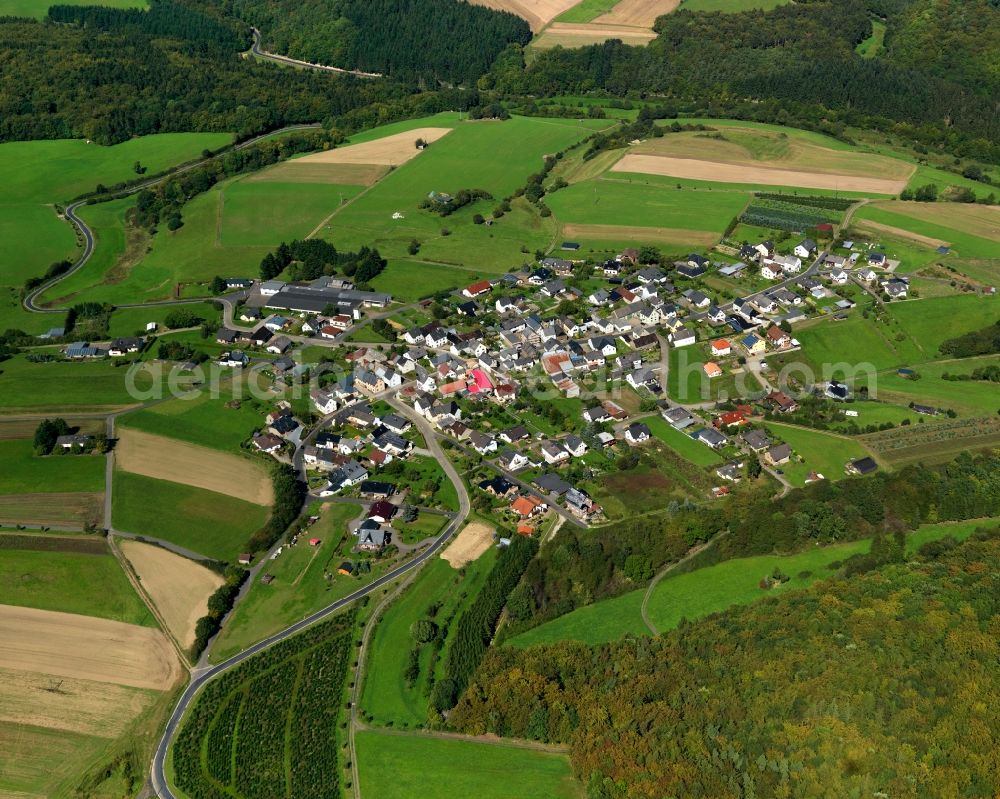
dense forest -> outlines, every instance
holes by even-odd
[[[178,131],[234,131],[240,139],[290,124],[322,122],[347,132],[403,118],[446,110],[466,110],[481,103],[477,93],[449,90],[418,92],[411,86],[388,80],[371,81],[291,69],[245,59],[239,53],[246,43],[245,24],[219,17],[201,5],[173,2],[154,12],[57,7],[55,14],[79,24],[55,24],[15,18],[0,18],[0,141],[84,137],[102,144],[114,144],[136,135]]]
[[[503,53],[480,85],[509,95],[538,96],[599,90],[615,95],[655,94],[713,116],[730,115],[813,127],[823,123],[835,134],[846,125],[888,130],[926,145],[942,146],[957,154],[1000,162],[1000,113],[994,101],[1000,93],[1000,74],[994,68],[1000,56],[1000,11],[987,0],[959,0],[947,4],[931,0],[841,0],[783,5],[769,11],[754,10],[741,13],[697,13],[681,11],[658,18],[655,29],[660,36],[646,48],[628,47],[617,41],[571,50],[557,48],[539,53],[528,65],[517,47]],[[882,56],[865,60],[855,53],[856,45],[871,34],[873,13],[887,19],[889,31]]]
[[[632,589],[647,582],[661,567],[677,560],[693,545],[727,531],[706,554],[715,560],[776,552],[794,552],[813,545],[880,536],[911,530],[923,523],[1000,515],[1000,454],[973,456],[967,453],[943,467],[912,465],[894,472],[880,472],[872,476],[835,482],[823,481],[793,491],[775,502],[768,493],[736,491],[724,508],[671,505],[667,514],[586,531],[568,527],[531,562],[520,585],[514,590],[509,607],[509,633],[516,633],[595,601]],[[871,564],[860,558],[853,567],[861,569]]]
[[[923,545],[919,558],[850,578],[829,579],[806,589],[712,616],[655,639],[631,639],[593,648],[570,642],[527,649],[492,647],[464,697],[449,716],[449,725],[472,734],[490,733],[571,744],[574,769],[587,786],[587,799],[624,799],[658,797],[995,797],[1000,716],[992,711],[1000,689],[1000,530],[979,532],[961,546],[948,539]]]
[[[487,71],[498,54],[510,43],[526,44],[531,36],[528,24],[515,15],[453,0],[234,0],[234,11],[261,30],[265,49],[309,61],[435,83],[441,81],[451,84],[472,84]]]

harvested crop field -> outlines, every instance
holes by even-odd
[[[909,179],[891,179],[801,171],[771,167],[733,164],[702,160],[635,153],[629,153],[614,165],[611,171],[656,175],[695,180],[768,186],[784,186],[886,195],[899,194],[906,186]]]
[[[75,614],[4,605],[0,605],[0,668],[28,671],[67,678],[88,680],[164,691],[177,681],[181,672],[176,655],[165,635],[157,629]]]
[[[931,248],[937,248],[943,246],[948,246],[950,242],[917,233],[890,225],[874,222],[870,220],[859,219],[854,221],[854,226],[860,229],[881,233],[900,239],[912,241]]]
[[[319,163],[302,159],[296,159],[281,163],[246,179],[245,183],[269,182],[341,184],[367,186],[372,185],[388,172],[388,165],[373,163]]]
[[[627,25],[651,28],[657,17],[675,11],[680,4],[680,0],[620,0],[609,12],[601,15],[592,21],[596,24]]]
[[[527,21],[533,32],[538,32],[549,22],[560,14],[576,5],[581,0],[473,0],[473,4],[484,6],[500,11],[506,11],[514,14]]]
[[[9,440],[28,439],[32,438],[39,423],[47,417],[43,416],[25,416],[6,418],[0,418],[0,440]],[[75,417],[64,415],[60,415],[71,428],[79,428],[79,432],[87,434],[95,434],[104,431],[105,427],[104,417]]]
[[[561,229],[563,238],[574,239],[624,240],[631,241],[665,243],[678,243],[711,246],[718,242],[719,236],[710,232],[672,228],[589,224],[564,224]]]
[[[116,737],[126,731],[131,721],[153,702],[155,695],[145,690],[104,682],[61,677],[57,679],[30,671],[0,670],[0,723],[29,724],[34,726],[108,738]]]
[[[308,155],[294,161],[295,165],[336,164],[350,164],[398,166],[412,159],[421,152],[415,145],[416,140],[420,138],[431,144],[451,132],[452,128],[424,127],[388,136],[371,141],[347,146]]]
[[[495,528],[481,522],[472,522],[466,526],[441,554],[441,558],[445,560],[454,568],[458,569],[475,560],[490,548],[492,544]]]
[[[44,493],[0,495],[0,524],[31,524],[44,526],[55,525],[97,523],[102,520],[104,493],[74,492],[65,493]]]
[[[985,239],[1000,242],[1000,207],[968,203],[929,203],[892,201],[872,204],[872,208],[893,213],[936,225],[942,226]]]
[[[122,429],[114,451],[116,467],[128,472],[212,491],[260,505],[270,505],[273,501],[273,492],[270,480],[265,470],[256,464],[237,456],[166,437],[129,429]]]
[[[184,648],[194,643],[196,622],[207,613],[209,596],[224,582],[220,575],[188,559],[160,547],[136,541],[124,540],[120,544],[120,548],[139,578],[141,585],[155,605],[170,631]]]
[[[626,45],[645,45],[657,36],[653,31],[640,27],[602,23],[553,23],[536,39],[532,41],[532,48],[545,49],[558,46],[569,47],[579,47],[603,42],[609,39],[620,39]]]

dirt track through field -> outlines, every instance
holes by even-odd
[[[270,479],[262,467],[238,456],[165,437],[125,428],[121,430],[114,452],[116,466],[125,471],[217,492],[260,505],[270,505],[273,501],[273,493]]]
[[[593,24],[627,25],[651,28],[657,17],[675,11],[680,4],[680,0],[621,0],[607,13],[599,16],[593,20]]]
[[[370,141],[316,153],[295,160],[294,164],[368,164],[398,166],[417,156],[421,151],[416,148],[415,141],[420,138],[431,144],[450,132],[452,128],[426,127],[419,128]]]
[[[109,683],[49,676],[29,671],[0,670],[0,722],[23,724],[107,738],[113,738],[124,733],[132,720],[151,704],[155,696],[144,690]]]
[[[470,0],[475,5],[479,5],[502,11],[507,11],[516,15],[527,21],[533,32],[538,32],[549,22],[560,14],[578,4],[581,0]]]
[[[165,635],[157,629],[81,615],[5,605],[0,605],[0,668],[159,690],[165,690],[175,684],[182,672],[176,655]]]
[[[626,155],[613,166],[611,171],[638,173],[717,182],[759,185],[774,185],[875,194],[896,195],[904,189],[908,181],[846,175],[828,174],[723,163],[711,161],[631,153]]]
[[[492,545],[494,528],[481,522],[472,522],[466,526],[441,554],[440,557],[446,560],[454,568],[458,569],[477,559]]]
[[[188,559],[157,546],[129,540],[122,540],[119,546],[139,577],[142,588],[148,593],[170,631],[185,649],[194,642],[196,622],[207,613],[209,596],[224,582],[220,575]]]
[[[649,242],[695,244],[710,246],[718,243],[719,235],[713,232],[657,227],[626,226],[595,224],[563,224],[562,229],[562,236],[569,239],[595,239],[617,241],[628,241],[635,240]]]
[[[918,243],[935,249],[942,246],[950,246],[950,242],[945,241],[893,226],[862,219],[855,219],[853,225],[862,230],[871,230]]]

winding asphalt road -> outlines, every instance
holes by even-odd
[[[84,249],[80,256],[70,269],[35,288],[24,297],[23,302],[25,309],[32,312],[53,314],[66,312],[67,308],[44,307],[37,304],[37,299],[50,288],[74,274],[84,267],[92,256],[95,246],[95,239],[92,231],[78,215],[77,210],[87,204],[87,200],[78,200],[65,207],[64,216],[80,234],[84,241]],[[211,158],[187,163],[168,173],[132,185],[118,192],[114,192],[115,196],[127,196],[156,185],[174,176],[185,173],[208,162]],[[245,140],[224,151],[218,153],[243,150],[269,138],[297,131],[320,128],[319,122],[289,126]],[[205,301],[203,297],[194,299],[172,300],[158,302],[117,305],[118,308],[147,307],[161,305],[179,305]]]
[[[250,53],[255,57],[274,62],[283,65],[349,75],[362,78],[379,78],[384,77],[382,73],[377,73],[341,68],[308,62],[273,53],[260,49],[261,36],[258,29],[252,28],[253,42]]]
[[[191,705],[200,689],[212,678],[232,668],[281,641],[332,615],[395,580],[399,577],[424,563],[436,554],[463,523],[468,510],[453,520],[431,545],[410,560],[364,587],[316,612],[273,636],[255,644],[237,655],[215,666],[193,672],[192,680],[180,698],[168,722],[154,755],[151,774],[153,786],[160,799],[178,799],[170,788],[166,778],[165,763],[169,747],[184,715]]]
[[[414,422],[425,435],[428,447],[454,485],[459,499],[459,512],[431,544],[411,559],[361,589],[333,603],[223,662],[212,667],[195,669],[192,673],[192,680],[181,696],[168,721],[154,755],[151,774],[153,786],[160,799],[178,799],[171,790],[166,778],[165,763],[168,750],[183,717],[203,685],[214,677],[234,667],[268,648],[339,611],[422,565],[435,555],[464,523],[471,510],[471,502],[463,481],[451,461],[447,458],[426,422],[407,406],[400,404],[399,410]]]

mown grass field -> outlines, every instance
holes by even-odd
[[[692,439],[686,432],[676,430],[665,420],[659,416],[645,418],[643,422],[648,426],[653,436],[659,439],[685,459],[699,466],[706,467],[720,464],[723,460],[718,453],[703,444]],[[693,425],[692,429],[696,429],[698,425]]]
[[[1000,212],[994,207],[960,203],[923,203],[898,201],[880,203],[863,207],[857,211],[857,219],[872,221],[947,242],[957,256],[964,258],[996,258],[1000,249]]]
[[[156,626],[154,618],[132,587],[117,560],[106,548],[103,554],[45,549],[11,548],[7,544],[17,547],[19,540],[26,540],[25,546],[31,546],[29,536],[3,535],[4,545],[0,550],[0,604],[13,605],[92,616],[152,627]]]
[[[282,629],[357,589],[378,575],[375,569],[360,579],[335,573],[339,564],[345,558],[343,542],[347,541],[347,549],[353,544],[353,538],[347,530],[347,523],[360,514],[361,508],[352,504],[330,504],[322,512],[322,518],[293,546],[286,546],[278,558],[265,564],[263,573],[274,574],[275,580],[269,585],[263,584],[258,577],[225,626],[212,648],[211,655],[212,662],[219,662],[252,644]],[[314,548],[307,543],[310,537],[319,537],[322,543]],[[335,575],[327,581],[324,576],[327,572]]]
[[[438,738],[417,734],[400,734],[387,731],[365,730],[357,733],[356,740],[360,784],[362,795],[379,799],[409,799],[418,796],[428,799],[449,799],[455,796],[473,796],[480,799],[578,799],[581,790],[573,778],[568,756],[496,742],[482,743],[474,741]]]
[[[522,245],[530,252],[549,247],[555,232],[553,220],[542,219],[524,203],[513,203],[513,210],[490,227],[471,224],[474,213],[488,215],[501,199],[525,183],[527,176],[540,169],[543,156],[566,148],[609,123],[603,120],[580,121],[515,117],[503,122],[458,122],[453,115],[440,115],[423,120],[424,126],[451,126],[453,130],[418,156],[385,176],[378,184],[337,213],[320,234],[340,248],[352,249],[370,243],[391,259],[412,260],[406,249],[414,238],[422,244],[417,259],[446,264],[469,266],[486,274],[495,273],[526,260]],[[463,188],[488,190],[495,199],[477,202],[445,218],[417,207],[431,191],[454,193]],[[383,135],[398,132],[395,126],[385,126]],[[457,275],[455,285],[470,277]],[[447,237],[440,234],[444,227],[452,232]],[[393,220],[392,215],[398,212],[405,218]]]
[[[0,16],[30,17],[40,19],[45,17],[50,6],[56,4],[51,0],[1,0],[0,5]],[[145,8],[148,4],[143,0],[102,0],[103,5],[114,8]],[[89,0],[67,0],[66,5],[90,5]]]
[[[966,294],[961,296],[932,298],[894,303],[888,305],[888,312],[917,344],[924,355],[924,361],[942,357],[938,349],[945,340],[987,327],[1000,319],[1000,302],[996,298]]]
[[[682,619],[692,621],[737,605],[746,605],[765,597],[808,586],[817,580],[832,576],[830,565],[870,549],[870,539],[816,548],[792,555],[771,555],[734,559],[661,580],[653,591],[647,609],[651,621],[660,632],[675,628]],[[594,645],[617,639],[627,634],[650,635],[639,614],[646,588],[642,588],[617,597],[584,607],[511,638],[505,643],[519,647],[553,643],[563,640],[575,640]],[[907,552],[914,552],[924,543],[949,535],[962,541],[982,526],[990,526],[992,519],[923,525],[908,535]],[[769,590],[759,588],[760,579],[771,575],[776,567],[791,580]]]
[[[408,654],[415,644],[410,632],[413,623],[427,616],[428,608],[439,602],[441,606],[434,618],[440,624],[445,620],[452,619],[451,629],[461,609],[476,596],[486,575],[495,561],[495,550],[491,548],[463,570],[455,570],[443,559],[435,558],[423,568],[413,584],[382,615],[373,637],[361,700],[361,709],[377,724],[405,728],[425,725],[428,718],[428,698],[434,675],[435,665],[443,662],[443,655],[433,660],[430,645],[424,645],[421,652],[419,677],[411,688],[404,678]]]
[[[218,493],[116,470],[113,479],[113,522],[114,528],[144,536],[163,539],[203,555],[220,560],[233,561],[244,549],[248,538],[267,520],[267,508]]]
[[[212,398],[205,393],[190,400],[174,399],[122,416],[118,421],[118,426],[170,437],[184,441],[229,452],[236,452],[239,445],[264,424],[264,411],[256,407],[252,401],[243,401],[239,407],[228,407],[225,393],[220,398]]]
[[[56,454],[45,456],[35,456],[32,439],[0,441],[0,461],[4,467],[0,472],[0,494],[17,494],[63,492],[104,492],[105,457],[97,455],[84,454],[80,455]]]
[[[0,363],[0,413],[12,413],[17,409],[34,412],[51,412],[57,413],[87,408],[118,407],[133,404],[142,400],[131,395],[128,367],[116,368],[110,360],[74,362],[60,361],[45,363],[34,363],[27,361],[25,356],[19,355]],[[134,375],[134,386],[141,394],[149,393],[154,386],[153,378],[149,372],[140,369]]]
[[[721,234],[732,218],[740,214],[750,197],[734,192],[712,192],[670,188],[642,183],[600,179],[574,184],[547,196],[546,201],[556,218],[563,223],[614,225],[632,227],[663,227],[681,230],[706,231]]]
[[[779,439],[790,445],[793,451],[793,457],[789,462],[775,468],[782,470],[789,481],[795,486],[805,485],[805,479],[811,471],[816,471],[829,480],[837,480],[843,478],[845,464],[849,461],[864,457],[870,454],[866,448],[857,441],[814,429],[776,423],[767,423],[766,426],[773,439]],[[804,461],[800,464],[795,456],[801,457]]]
[[[904,405],[915,402],[945,409],[953,409],[961,416],[994,416],[1000,409],[997,384],[983,381],[946,381],[941,378],[943,373],[970,374],[976,368],[1000,363],[1000,355],[919,364],[914,367],[920,377],[918,381],[899,376],[895,371],[880,372],[868,386],[876,386],[878,399]]]

